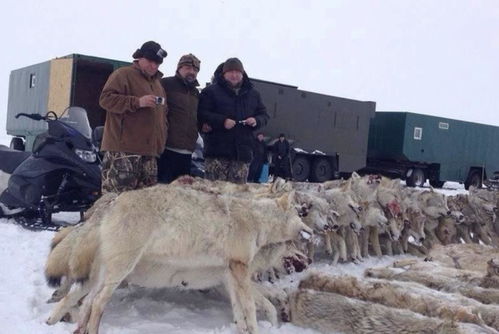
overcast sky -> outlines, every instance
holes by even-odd
[[[208,81],[217,65],[228,57],[239,56],[251,77],[294,85],[305,90],[362,100],[376,101],[378,111],[409,111],[495,125],[499,125],[499,0],[444,0],[314,1],[275,0],[229,1],[150,0],[146,1],[27,1],[17,0],[4,4],[0,17],[2,47],[0,53],[0,137],[5,137],[5,117],[7,106],[9,74],[11,70],[38,63],[69,54],[76,53],[130,61],[134,50],[147,40],[157,40],[170,55],[159,69],[167,75],[174,74],[176,63],[182,54],[192,52],[201,59],[200,83]]]

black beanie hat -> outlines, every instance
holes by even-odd
[[[234,70],[244,73],[244,70],[242,62],[237,58],[233,57],[235,58],[230,58],[226,60],[223,66],[222,72],[225,73],[229,71],[233,71]]]
[[[132,56],[134,59],[143,58],[153,61],[159,64],[163,63],[163,58],[167,57],[167,52],[161,48],[160,44],[153,41],[148,41],[142,45],[140,49],[138,49],[134,52]]]

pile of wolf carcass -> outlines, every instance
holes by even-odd
[[[281,180],[265,185],[252,184],[240,185],[224,182],[182,177],[173,183],[119,194],[107,194],[101,197],[87,213],[85,223],[63,229],[54,236],[45,271],[50,286],[59,286],[50,300],[56,304],[46,323],[54,324],[62,319],[77,321],[76,333],[97,334],[104,308],[115,290],[124,282],[145,287],[173,287],[181,289],[204,289],[222,285],[230,300],[237,329],[242,333],[257,333],[256,309],[260,311],[275,326],[282,320],[327,332],[366,333],[398,331],[391,327],[409,328],[404,333],[420,333],[429,328],[431,333],[496,331],[499,327],[499,306],[480,306],[453,297],[447,302],[440,298],[420,297],[419,305],[414,307],[394,305],[380,299],[388,290],[395,291],[386,300],[411,302],[409,296],[421,295],[422,287],[397,287],[403,283],[381,283],[373,279],[361,281],[351,277],[338,277],[314,274],[302,281],[297,292],[285,291],[269,284],[261,284],[262,279],[274,281],[278,275],[303,270],[314,257],[317,247],[322,248],[334,265],[339,261],[360,261],[366,256],[409,252],[430,257],[436,245],[468,242],[475,248],[482,244],[498,246],[499,230],[495,217],[499,197],[497,193],[474,189],[467,195],[447,197],[432,190],[418,190],[402,187],[399,181],[371,175],[362,177],[354,173],[348,181],[330,181],[322,184],[294,183]],[[480,296],[490,296],[475,303],[499,303],[499,269],[490,258],[481,262],[489,264],[480,268],[487,277],[494,276]],[[365,274],[372,277],[409,280],[395,277],[406,269],[385,268],[389,273],[372,268]],[[426,273],[435,262],[416,262],[408,264],[411,272]],[[411,311],[453,320],[422,320]],[[491,313],[486,320],[482,313],[486,308]],[[467,272],[455,277],[476,277]],[[380,286],[385,290],[370,295],[369,291],[379,290]],[[450,281],[435,274],[436,279]],[[427,306],[438,301],[440,306]],[[432,282],[427,286],[435,287],[438,283]],[[350,287],[340,286],[349,281]],[[455,322],[456,318],[468,323]],[[391,307],[413,310],[396,310]],[[469,298],[476,298],[474,291]]]

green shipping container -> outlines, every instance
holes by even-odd
[[[395,166],[401,166],[399,171],[407,173],[410,169],[419,168],[424,171],[426,177],[436,185],[444,181],[455,181],[463,183],[467,186],[476,183],[478,177],[486,179],[492,177],[494,173],[499,171],[499,127],[420,114],[405,112],[376,112],[376,117],[371,121],[368,148],[368,164],[392,166],[392,171],[396,170]],[[400,175],[404,178],[408,175]]]

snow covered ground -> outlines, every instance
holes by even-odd
[[[6,219],[0,219],[0,334],[48,334],[71,333],[76,327],[72,324],[61,323],[51,326],[44,324],[54,304],[45,304],[54,291],[46,285],[43,273],[43,269],[53,232],[34,232],[26,230]],[[191,334],[204,333],[223,334],[236,333],[232,320],[230,303],[215,292],[156,290],[137,288],[119,289],[107,307],[102,321],[101,332],[107,334]],[[308,270],[317,270],[333,274],[348,274],[360,277],[366,268],[381,265],[388,265],[395,258],[385,256],[380,259],[372,257],[357,265],[351,263],[331,266],[324,260],[314,263]],[[312,330],[300,328],[287,323],[279,328],[273,328],[267,321],[259,321],[261,333],[280,334],[312,334],[317,332]],[[306,273],[294,274],[283,278],[275,284],[282,286],[295,286]],[[450,183],[441,191],[448,195],[466,192],[460,184]],[[57,218],[70,221],[77,221],[80,215],[72,213],[60,213]]]

